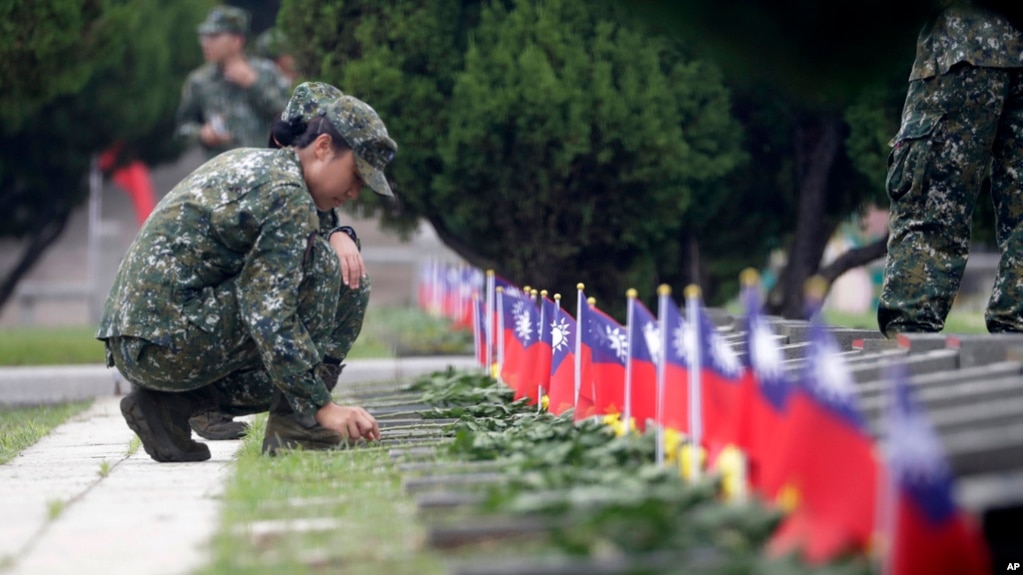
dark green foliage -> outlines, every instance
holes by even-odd
[[[374,105],[400,146],[391,171],[402,203],[400,212],[373,197],[362,203],[365,210],[384,212],[384,221],[405,229],[420,218],[430,221],[446,244],[479,268],[493,268],[512,281],[566,294],[565,305],[574,305],[570,292],[580,280],[598,300],[616,307],[628,287],[641,287],[644,295],[652,298],[665,254],[679,254],[685,222],[711,219],[724,201],[724,177],[742,163],[738,126],[728,113],[729,99],[717,69],[688,57],[676,44],[654,34],[615,3],[562,0],[497,3],[455,2],[293,0],[282,5],[279,23],[291,38],[302,38],[298,62],[305,75],[331,82]]]
[[[211,5],[207,0],[169,0],[138,2],[123,0],[32,0],[5,3],[0,20],[0,76],[3,86],[0,104],[0,205],[14,206],[0,214],[0,236],[23,237],[64,218],[86,195],[86,175],[91,156],[119,142],[124,145],[121,161],[140,158],[152,163],[173,159],[182,151],[172,141],[174,111],[178,103],[181,85],[187,72],[202,61],[194,29]]]

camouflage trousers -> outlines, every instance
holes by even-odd
[[[206,332],[191,324],[185,332],[174,336],[169,345],[160,345],[141,338],[123,336],[107,339],[108,363],[115,365],[128,380],[141,387],[163,391],[185,391],[213,385],[219,397],[221,411],[235,416],[267,411],[276,388],[263,363],[259,352],[240,316],[236,282],[232,279],[215,287],[211,302],[217,306],[221,320],[215,329]],[[311,250],[299,289],[297,315],[324,357],[344,360],[360,332],[370,294],[370,281],[364,277],[356,290],[342,284],[339,264],[334,251],[323,239],[315,238],[311,243]]]
[[[910,82],[899,132],[893,140],[886,186],[891,204],[887,261],[877,315],[880,330],[888,336],[901,332],[941,332],[961,282],[968,255],[973,211],[987,176],[996,219],[996,234],[1001,260],[985,315],[988,331],[1023,331],[1023,194],[1018,183],[1023,174],[1023,70],[974,67],[961,63],[944,75]]]

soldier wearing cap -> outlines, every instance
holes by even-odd
[[[245,44],[249,29],[249,15],[244,9],[228,6],[218,6],[210,11],[206,19],[197,28],[206,63],[188,76],[182,90],[181,100],[176,116],[176,135],[187,142],[200,144],[208,159],[227,150],[239,147],[256,147],[262,145],[270,125],[289,99],[291,81],[280,73],[275,63],[263,58],[251,57],[245,53]]]
[[[192,441],[188,420],[197,414],[216,410],[233,416],[270,410],[263,447],[265,454],[299,446],[308,449],[330,449],[351,440],[380,438],[376,420],[362,408],[335,404],[331,395],[344,359],[360,331],[369,295],[369,281],[340,254],[350,253],[358,242],[351,230],[334,227],[323,215],[358,196],[364,184],[380,195],[393,196],[383,171],[398,148],[372,107],[326,84],[306,83],[299,85],[272,130],[275,148],[231,150],[209,161],[176,185],[156,208],[126,252],[106,303],[97,337],[105,342],[108,366],[116,366],[134,387],[121,401],[121,412],[149,455],[157,461],[201,461],[211,457],[205,444]]]

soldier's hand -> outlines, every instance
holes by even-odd
[[[201,142],[208,147],[218,147],[231,141],[231,137],[229,133],[225,133],[217,132],[210,123],[206,123],[201,128],[199,136]]]
[[[339,258],[343,283],[353,289],[357,289],[360,285],[362,278],[366,278],[366,267],[355,241],[347,233],[334,233],[330,235],[329,242]]]
[[[240,57],[231,59],[223,63],[223,73],[226,80],[242,87],[247,88],[253,85],[258,78],[258,74],[244,57]]]
[[[340,433],[350,440],[364,439],[368,441],[374,441],[379,440],[380,434],[378,425],[374,417],[361,407],[349,406],[342,406],[330,401],[315,413],[315,418],[320,425],[326,428],[331,429]]]

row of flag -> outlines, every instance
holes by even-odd
[[[628,428],[678,432],[705,453],[710,471],[736,450],[743,455],[743,485],[763,500],[784,506],[789,511],[770,541],[771,553],[798,551],[811,563],[821,563],[847,552],[872,553],[887,575],[967,575],[991,573],[989,553],[972,517],[954,504],[952,474],[933,428],[914,399],[902,364],[889,365],[890,397],[884,446],[873,439],[857,406],[854,384],[838,344],[817,312],[810,319],[810,341],[800,370],[786,371],[779,340],[762,311],[759,280],[752,270],[743,274],[743,328],[729,335],[715,326],[695,285],[685,289],[685,307],[676,305],[667,286],[659,287],[656,315],[629,289],[625,326],[599,309],[578,284],[575,315],[560,307],[560,295],[515,286],[492,273],[458,272],[431,270],[420,279],[444,278],[444,282],[420,286],[420,305],[435,312],[440,310],[458,325],[471,323],[479,364],[515,390],[515,397],[546,405],[554,415],[572,409],[574,419],[614,415]],[[688,461],[690,475],[698,478],[705,464]],[[467,284],[450,291],[457,277],[469,278]],[[658,461],[663,459],[663,441],[658,441]],[[471,301],[467,316],[461,298]]]

